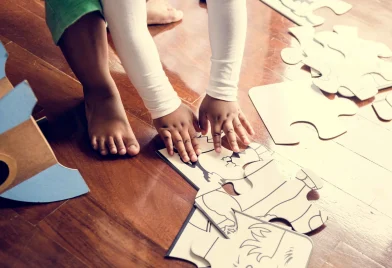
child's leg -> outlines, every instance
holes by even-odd
[[[105,22],[99,12],[94,12],[86,14],[69,27],[66,30],[59,41],[59,45],[71,68],[83,86],[85,98],[89,132],[93,148],[100,151],[104,156],[109,152],[113,154],[125,154],[136,155],[139,151],[139,145],[131,129],[116,86],[109,72],[108,59],[108,48],[106,28]]]

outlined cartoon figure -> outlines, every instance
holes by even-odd
[[[308,233],[321,227],[328,220],[328,216],[319,208],[307,199],[307,195],[310,191],[322,188],[322,181],[319,177],[308,170],[300,170],[294,179],[286,178],[279,170],[276,160],[271,160],[265,161],[260,161],[249,164],[245,169],[246,178],[251,182],[252,186],[251,190],[238,196],[232,196],[225,192],[221,185],[212,183],[198,192],[195,202],[196,206],[218,227],[227,238],[236,231],[237,227],[232,210],[240,211],[252,216],[268,221],[275,218],[287,220],[295,231],[302,233]]]
[[[256,143],[252,143],[243,151],[239,153],[235,153],[223,147],[220,154],[215,153],[212,138],[208,136],[199,136],[199,146],[202,153],[200,154],[196,163],[187,162],[187,163],[183,162],[177,152],[174,156],[168,156],[166,149],[158,150],[158,154],[175,169],[197,190],[201,188],[210,182],[215,182],[221,184],[241,182],[242,185],[238,185],[236,191],[243,187],[248,190],[251,188],[241,181],[245,180],[245,176],[243,167],[250,163],[260,161],[267,158],[271,158],[271,152],[261,145]]]
[[[261,267],[288,268],[306,268],[313,248],[312,241],[308,237],[249,216],[237,211],[233,212],[239,227],[237,232],[229,239],[215,236],[205,233],[194,240],[191,246],[192,252],[208,261],[213,268],[257,268]]]

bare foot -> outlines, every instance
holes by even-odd
[[[149,25],[160,24],[167,24],[179,21],[183,18],[183,12],[175,9],[166,1],[168,0],[147,0],[147,24]]]
[[[103,155],[107,155],[108,153],[115,154],[124,155],[127,153],[132,156],[139,154],[140,148],[129,123],[119,94],[115,89],[115,93],[107,94],[105,96],[101,96],[98,94],[85,94],[86,111],[86,115],[88,123],[89,134],[91,141],[92,147]],[[114,90],[108,90],[112,92]]]

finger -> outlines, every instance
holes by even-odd
[[[117,148],[114,141],[113,137],[110,136],[110,138],[109,136],[106,142],[107,148],[108,148],[110,153],[113,154],[117,154]]]
[[[233,122],[234,128],[238,136],[244,145],[249,145],[250,142],[246,133],[246,131],[243,126],[241,122],[238,117],[236,117]]]
[[[199,123],[202,134],[205,135],[208,133],[209,129],[208,119],[206,115],[201,112],[199,112]]]
[[[175,131],[171,132],[173,143],[177,149],[180,156],[184,162],[189,162],[190,159],[189,158],[186,150],[185,147],[182,136],[180,134],[178,131]]]
[[[193,116],[193,126],[196,132],[201,132],[201,127],[200,129],[199,121],[196,115],[194,113]]]
[[[218,154],[219,153],[221,152],[221,131],[222,129],[221,122],[217,121],[214,121],[212,124],[211,129],[211,133],[213,137],[213,141],[215,150]]]
[[[192,146],[197,156],[201,154],[201,150],[199,144],[199,138],[198,140],[199,135],[197,131],[196,133],[196,130],[191,129],[190,128],[189,133],[191,140]]]
[[[197,137],[193,137],[191,140],[193,148],[194,148],[195,152],[197,155],[198,157],[201,153],[201,151],[198,138]]]
[[[172,138],[171,133],[167,130],[162,130],[160,133],[160,135],[162,139],[163,140],[166,147],[169,155],[172,156],[174,154],[174,150]]]
[[[106,155],[107,154],[106,143],[105,145],[105,140],[102,136],[98,141],[100,153],[103,155]]]
[[[234,129],[233,124],[231,120],[227,120],[224,124],[223,126],[223,130],[227,138],[231,148],[234,152],[239,152],[239,147],[238,147],[236,134]]]
[[[197,156],[194,150],[192,145],[192,141],[188,131],[184,131],[180,133],[184,142],[185,150],[186,150],[189,157],[192,162],[196,162],[197,160]]]
[[[255,133],[251,125],[244,115],[241,113],[239,113],[238,117],[242,124],[250,135],[254,135]]]
[[[116,135],[114,139],[115,143],[116,144],[119,155],[124,155],[126,154],[126,150],[123,140],[124,139],[120,136],[122,135]]]

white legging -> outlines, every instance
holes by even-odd
[[[104,15],[111,33],[118,55],[129,77],[143,100],[153,119],[167,115],[174,111],[180,106],[181,102],[163,70],[159,57],[158,51],[147,27],[146,6],[146,0],[102,0]],[[236,101],[237,97],[238,85],[246,35],[247,21],[246,0],[207,0],[208,11],[210,44],[212,53],[210,78],[207,90],[208,95],[215,98],[228,101]]]

